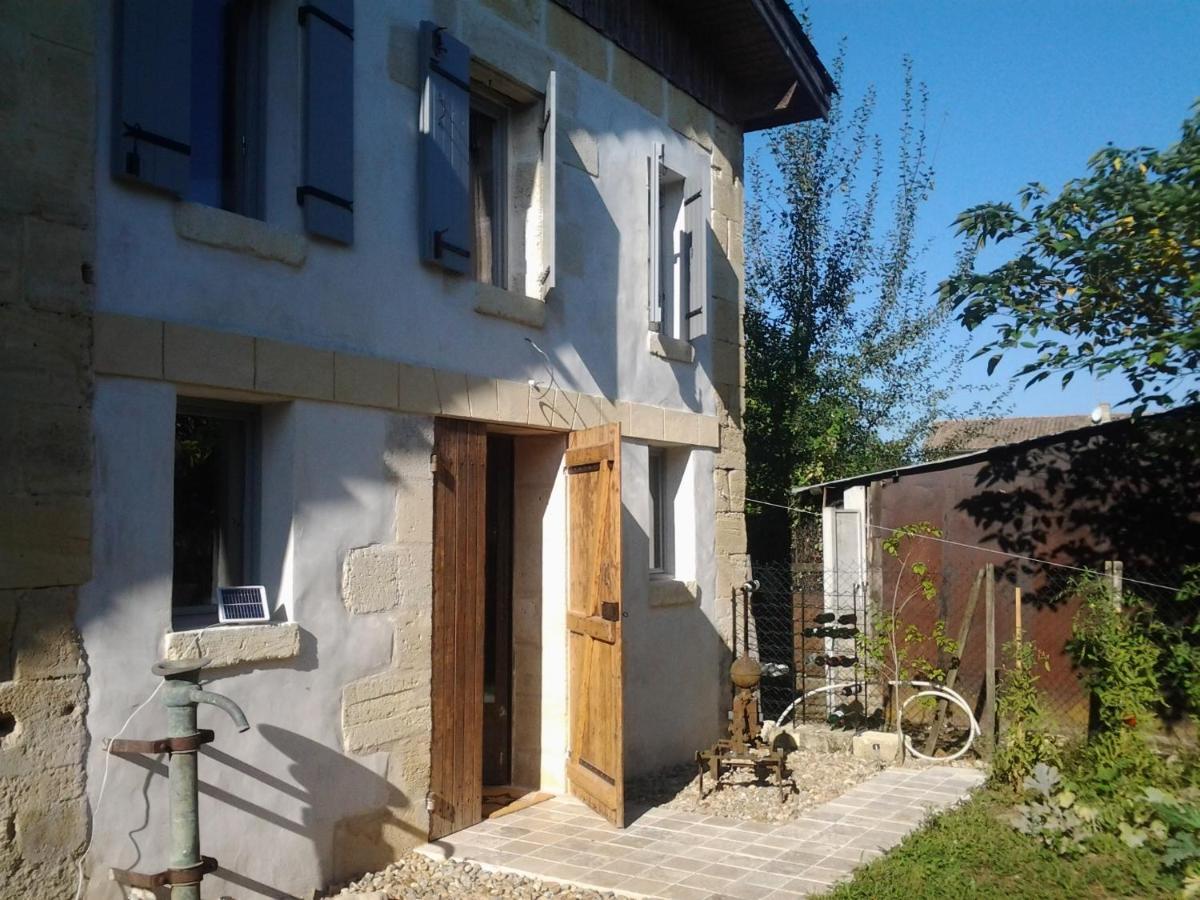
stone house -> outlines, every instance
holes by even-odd
[[[485,787],[509,785],[576,794],[621,823],[623,778],[685,761],[725,724],[729,595],[747,576],[743,517],[743,137],[746,132],[821,116],[833,86],[784,0],[589,2],[582,0],[314,0],[96,0],[92,3],[6,3],[0,11],[0,345],[0,857],[4,897],[73,897],[79,868],[87,898],[122,897],[108,870],[166,868],[167,756],[107,756],[104,747],[157,686],[156,659],[207,657],[202,680],[243,707],[253,729],[240,735],[208,707],[199,722],[217,732],[199,758],[202,850],[220,861],[206,896],[298,897],[480,819]],[[226,586],[260,586],[267,622],[222,625],[215,595]],[[162,738],[163,708],[152,702],[124,729],[123,738]]]

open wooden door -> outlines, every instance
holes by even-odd
[[[572,792],[618,827],[624,827],[623,778],[623,724],[622,689],[620,428],[616,423],[574,432],[569,436],[566,463],[568,494],[568,590],[567,613],[569,676],[569,750],[567,777]]]
[[[430,840],[434,840],[482,821],[482,744],[486,459],[487,437],[485,424],[436,418],[434,442],[432,652],[431,711],[432,720]]]

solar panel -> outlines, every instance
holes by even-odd
[[[231,586],[218,588],[219,623],[242,623],[265,622],[270,621],[270,614],[267,604],[265,586]]]

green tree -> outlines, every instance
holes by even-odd
[[[750,163],[752,190],[747,219],[746,416],[749,497],[775,503],[790,504],[792,487],[916,460],[933,420],[943,413],[964,355],[948,349],[953,321],[949,311],[927,287],[916,230],[918,214],[934,185],[923,123],[928,103],[925,86],[914,84],[911,61],[904,61],[902,121],[895,150],[895,172],[888,178],[882,140],[870,130],[877,97],[873,87],[853,109],[837,96],[826,119],[771,131],[763,157]],[[779,509],[750,505],[750,548],[757,558],[789,559],[789,517]],[[835,82],[843,71],[844,49],[833,64]],[[889,210],[880,195],[895,183]]]
[[[984,273],[969,264],[941,285],[942,300],[959,308],[959,319],[971,330],[990,324],[996,333],[976,355],[989,355],[989,375],[1013,349],[1036,355],[1017,372],[1030,386],[1056,374],[1064,387],[1077,372],[1124,375],[1133,392],[1124,401],[1138,414],[1148,408],[1200,401],[1200,185],[1200,103],[1183,125],[1181,141],[1165,150],[1104,148],[1089,160],[1087,176],[1068,182],[1055,198],[1042,184],[1031,183],[1019,192],[1019,209],[1008,203],[988,203],[968,209],[957,220],[959,231],[974,243],[975,251],[1017,245],[1011,259]]]

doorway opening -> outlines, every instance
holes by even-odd
[[[484,788],[484,815],[488,814],[489,800],[502,798],[506,793],[496,789],[511,786],[512,704],[513,497],[514,457],[513,439],[510,435],[490,434],[487,439],[485,524],[484,651],[482,784]]]
[[[482,818],[521,807],[566,789],[567,681],[565,582],[566,570],[565,436],[440,418],[435,423],[435,445],[432,722],[430,835],[433,840],[479,822]]]
[[[492,430],[487,438],[485,521],[482,749],[481,760],[482,816],[507,813],[544,799],[562,787],[544,773],[544,747],[554,738],[547,733],[546,711],[557,705],[545,703],[543,594],[547,546],[547,512],[556,479],[560,478],[563,438],[526,432]]]

